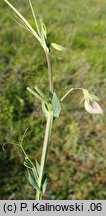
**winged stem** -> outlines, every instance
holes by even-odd
[[[42,182],[45,166],[47,157],[49,142],[50,144],[51,134],[53,119],[53,113],[51,112],[48,113],[48,117],[47,119],[45,133],[43,147],[41,160],[40,171],[38,182],[38,185],[41,191],[42,188]],[[42,199],[42,194],[38,191],[37,190],[36,196],[36,200],[38,200]]]

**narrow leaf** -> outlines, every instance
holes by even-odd
[[[47,39],[47,32],[46,27],[42,19],[40,17],[40,21],[42,32],[45,38]]]
[[[21,19],[19,19],[19,16],[16,20],[14,17],[11,18],[21,27],[29,31],[29,30],[25,24],[23,23]]]
[[[42,101],[42,97],[37,93],[30,88],[28,87],[27,86],[27,90],[32,94]]]
[[[48,99],[44,93],[35,85],[35,87],[34,87],[37,92],[38,94],[39,92],[39,95],[43,98],[44,98],[45,101],[48,102]]]
[[[60,51],[64,51],[66,49],[64,47],[55,43],[51,43],[52,47],[57,50]]]
[[[40,35],[40,33],[37,21],[35,13],[33,7],[32,2],[33,1],[29,0],[29,2],[32,13],[35,24],[37,30],[39,35]]]
[[[29,23],[21,14],[8,0],[4,0],[10,7],[21,19],[29,29],[31,32],[36,38],[39,42],[41,42],[40,37],[38,35]]]

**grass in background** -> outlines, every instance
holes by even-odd
[[[52,58],[54,75],[55,87],[60,97],[72,86],[82,87],[87,88],[92,91],[100,97],[102,106],[104,110],[104,114],[102,117],[98,116],[92,116],[86,112],[80,104],[80,94],[73,95],[66,99],[66,103],[63,107],[63,112],[68,112],[61,116],[59,123],[55,121],[52,138],[52,144],[47,165],[49,182],[51,191],[47,191],[45,199],[106,199],[106,177],[105,173],[106,165],[106,135],[105,131],[106,117],[105,111],[106,101],[106,26],[105,22],[106,18],[106,4],[105,0],[93,0],[86,1],[62,0],[59,2],[52,0],[48,3],[48,0],[35,0],[35,7],[37,14],[42,16],[49,30],[48,34],[51,40],[61,44],[69,48],[67,52],[56,56],[56,50]],[[1,145],[0,156],[0,161],[2,165],[0,168],[0,199],[33,199],[33,192],[26,179],[27,172],[22,164],[24,158],[18,146],[6,145],[4,152],[1,147],[11,141],[17,141],[28,126],[30,128],[24,143],[27,153],[32,156],[32,160],[40,159],[41,150],[44,132],[42,125],[46,123],[43,116],[39,118],[41,111],[37,99],[33,104],[33,97],[26,91],[26,87],[39,83],[39,87],[45,91],[44,81],[47,82],[47,73],[46,62],[42,56],[42,51],[39,45],[32,35],[18,26],[9,16],[11,12],[6,4],[1,1],[0,5],[0,88],[1,100],[0,104],[1,108],[0,113],[0,141]],[[33,19],[30,13],[27,0],[17,0],[16,6],[27,18],[33,25]]]

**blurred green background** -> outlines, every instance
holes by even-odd
[[[41,16],[46,24],[50,41],[60,44],[68,48],[67,52],[61,53],[52,49],[52,58],[54,81],[55,90],[60,98],[71,87],[81,87],[89,89],[91,93],[95,94],[101,98],[101,105],[104,111],[103,116],[93,116],[86,112],[82,104],[79,103],[82,97],[81,92],[75,92],[66,99],[62,107],[62,111],[59,119],[55,120],[53,128],[51,147],[49,153],[47,167],[48,185],[45,199],[106,199],[106,116],[105,112],[106,100],[106,0],[63,0],[59,1],[55,0],[34,0],[37,15]],[[45,123],[45,119],[42,113],[39,101],[30,94],[26,89],[27,86],[33,87],[35,83],[46,93],[48,89],[47,67],[45,57],[42,49],[34,37],[29,33],[17,25],[11,17],[13,14],[10,8],[2,0],[0,3],[0,98],[1,96],[0,105],[0,199],[35,199],[35,192],[29,184],[27,178],[27,173],[26,169],[23,165],[24,157],[18,146],[7,144],[10,142],[18,142],[27,127],[29,127],[27,135],[24,141],[24,146],[27,153],[34,163],[36,158],[40,162],[41,151],[43,140]],[[34,25],[30,9],[28,4],[28,0],[9,1],[14,4],[19,11],[25,16],[32,25]],[[5,149],[3,152],[3,147],[6,143]]]

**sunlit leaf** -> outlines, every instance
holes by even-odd
[[[34,188],[40,192],[41,192],[40,188],[39,188],[38,184],[33,175],[29,172],[28,171],[29,175],[28,179],[30,183]]]
[[[64,47],[55,43],[51,43],[52,47],[57,50],[60,51],[64,51],[66,49]]]
[[[61,109],[61,105],[59,99],[56,94],[54,91],[52,101],[52,105],[53,113],[54,117],[59,117],[59,116]]]

